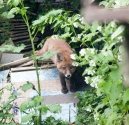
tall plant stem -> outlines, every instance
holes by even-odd
[[[38,70],[38,66],[36,60],[35,49],[33,41],[34,43],[34,38],[36,38],[32,36],[32,33],[31,33],[29,24],[28,19],[26,13],[23,17],[24,20],[27,26],[29,35],[31,42],[33,54],[34,56],[33,55],[34,64],[36,68],[36,72],[38,84],[38,93],[40,97],[41,95],[41,90],[40,83]],[[37,125],[40,125],[42,116],[41,113],[41,109],[39,112],[39,118],[37,120]],[[38,104],[41,105],[41,104],[42,103]],[[37,33],[37,32],[36,31],[36,33]],[[36,37],[36,34],[35,35]]]
[[[34,43],[34,38],[32,37],[32,33],[31,33],[29,24],[28,19],[26,13],[23,18],[25,20],[28,30],[29,35],[31,42],[33,54],[34,56],[33,55],[34,63],[34,64],[36,68],[36,72],[38,84],[38,93],[40,97],[41,95],[41,90],[40,83],[38,70],[38,66],[36,60],[35,49],[34,45],[33,41]]]

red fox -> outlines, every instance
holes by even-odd
[[[71,48],[67,42],[61,39],[49,37],[51,38],[47,39],[45,43],[44,44],[44,45],[41,50],[35,51],[35,53],[38,57],[39,56],[50,50],[55,51],[57,51],[57,55],[56,53],[51,59],[56,66],[58,70],[60,80],[62,87],[61,92],[62,90],[62,93],[66,94],[68,91],[68,87],[67,89],[66,83],[69,84],[70,90],[71,92],[75,92],[76,90],[74,83],[72,83],[72,81],[71,76],[72,78],[72,73],[75,71],[76,67],[71,64],[75,61],[70,58],[71,53],[72,55],[73,53],[73,52]]]

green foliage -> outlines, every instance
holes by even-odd
[[[108,106],[104,105],[102,101],[105,97],[105,95],[103,94],[99,96],[96,95],[96,90],[94,89],[89,90],[91,89],[89,89],[82,93],[78,93],[75,95],[78,99],[79,97],[79,101],[77,105],[78,107],[78,112],[76,118],[76,123],[75,121],[76,125],[86,124],[84,125],[98,125],[98,121],[95,120],[99,118],[99,117],[97,113],[97,109],[99,109],[98,111],[102,113],[103,113],[105,107],[106,107]],[[94,109],[96,109],[96,112],[94,112]]]
[[[8,123],[8,124],[12,124],[12,125],[16,124],[15,120],[14,117],[15,119],[15,114],[12,113],[14,113],[13,110],[15,110],[16,112],[17,108],[18,107],[14,107],[16,106],[14,105],[17,95],[19,95],[19,93],[16,93],[16,91],[14,87],[13,88],[13,84],[12,84],[9,86],[3,87],[0,91],[0,124],[3,124],[1,125]],[[5,97],[4,93],[5,91],[9,93],[10,91],[10,95],[7,96],[9,96],[7,101],[6,99],[5,101]],[[14,109],[16,108],[16,110]]]
[[[36,59],[45,60],[47,60],[54,56],[54,55],[58,53],[55,51],[56,52],[51,52],[51,51],[52,50],[48,51],[44,54],[41,56],[36,57]]]
[[[31,27],[28,20],[29,20],[27,16],[27,11],[28,7],[25,7],[24,4],[23,0],[17,0],[19,1],[13,0],[8,0],[7,3],[7,5],[11,8],[1,14],[0,16],[3,18],[8,18],[6,19],[13,18],[17,14],[21,14],[21,15],[24,20],[26,24],[28,29],[29,35],[31,41],[33,52],[33,58],[36,68],[36,72],[38,83],[38,91],[32,83],[28,81],[27,84],[25,84],[18,89],[20,89],[25,92],[30,89],[36,90],[38,94],[39,95],[35,96],[29,100],[26,101],[21,104],[20,109],[22,115],[21,120],[21,124],[29,124],[40,125],[38,124],[42,123],[42,115],[45,115],[48,111],[51,112],[56,113],[60,111],[61,111],[61,107],[58,105],[49,105],[47,106],[42,104],[43,99],[41,95],[41,91],[39,77],[38,70],[35,53],[34,42],[35,36],[36,36],[38,31],[35,30],[36,28],[31,32]],[[10,103],[12,102],[18,98],[18,95],[16,91],[15,90],[11,96],[10,96],[8,101],[7,102],[3,102],[1,108],[1,121],[0,123],[2,123],[6,124],[9,119],[9,123],[11,124],[12,120],[15,122],[13,114],[9,113],[11,109],[13,108],[13,112],[16,113],[17,113],[18,110],[17,103],[13,104]],[[15,47],[11,45],[6,45],[2,48],[0,50],[1,52],[8,51],[19,52],[25,47],[22,43],[20,47]],[[47,52],[46,54],[42,56],[42,59],[48,59],[56,53],[57,52],[51,53],[52,52]],[[5,112],[3,112],[3,109],[5,109]],[[50,15],[53,14],[51,11]],[[3,90],[3,88],[1,93],[2,95]],[[7,115],[6,117],[6,112],[8,113]],[[10,115],[10,117],[8,117],[8,114]],[[6,107],[9,107],[7,110]],[[3,1],[1,1],[3,5]],[[13,99],[13,100],[10,99],[14,98]]]
[[[102,25],[97,22],[93,22],[87,31],[91,31],[86,33],[89,33],[84,35],[86,41],[84,42],[90,43],[87,48],[85,44],[83,44],[84,48],[81,49],[78,55],[75,55],[76,61],[77,61],[77,65],[85,67],[85,69],[83,75],[85,78],[85,82],[96,89],[96,90],[95,94],[98,96],[91,95],[92,98],[90,103],[89,100],[85,99],[81,100],[79,104],[81,103],[88,104],[83,107],[79,106],[81,108],[78,110],[78,114],[77,118],[79,122],[84,121],[81,123],[90,124],[111,125],[122,125],[125,123],[123,122],[128,123],[128,113],[129,109],[128,104],[129,99],[127,97],[129,90],[129,88],[125,88],[123,84],[124,79],[123,75],[121,71],[123,62],[122,57],[124,54],[124,50],[121,42],[123,42],[124,41],[123,32],[125,28],[121,25],[118,25],[118,23],[114,21],[110,22],[110,23]],[[102,4],[108,7],[109,5],[113,7],[117,5],[121,1],[108,1],[108,0],[101,3]],[[95,97],[97,104],[94,108],[92,106],[92,102]],[[83,110],[84,112],[89,106],[91,111],[84,114]],[[87,120],[82,121],[84,120],[83,116],[87,115]],[[100,98],[103,94],[105,98]],[[83,94],[81,98],[85,97]],[[87,96],[90,93],[86,93]],[[101,100],[97,100],[99,97],[100,99]],[[82,115],[80,111],[81,109],[82,113]],[[96,115],[96,117],[94,116],[92,115]],[[99,46],[102,45],[101,47]]]
[[[69,123],[61,120],[60,119],[56,120],[54,117],[50,116],[51,117],[48,117],[43,121],[41,125],[69,125]]]
[[[99,112],[98,110],[102,108],[102,107],[98,108],[99,104],[98,104],[97,108],[95,108],[93,112],[94,114],[97,113],[97,116],[100,118],[95,120],[98,124],[106,125],[113,124],[113,125],[122,124],[124,119],[123,116],[124,113],[125,115],[125,117],[128,112],[128,106],[122,102],[124,102],[124,99],[126,103],[126,97],[124,93],[125,93],[125,87],[124,89],[120,70],[121,64],[121,59],[120,59],[122,54],[124,54],[119,51],[120,46],[115,44],[115,42],[116,44],[119,40],[117,36],[121,37],[120,36],[123,30],[119,30],[120,28],[121,27],[116,28],[110,26],[112,22],[110,23],[103,28],[106,29],[110,27],[110,32],[111,34],[111,31],[115,32],[111,35],[108,31],[103,30],[103,32],[101,32],[102,37],[110,35],[114,37],[110,37],[112,38],[106,37],[103,39],[105,42],[105,43],[103,48],[98,50],[94,48],[90,48],[84,49],[81,50],[78,57],[76,56],[78,62],[81,62],[77,65],[83,66],[84,65],[88,65],[85,70],[83,74],[85,77],[85,79],[86,83],[91,85],[91,86],[96,88],[97,90],[96,92],[98,96],[104,93],[105,97],[103,102],[103,106],[105,105],[109,105],[108,106],[105,110],[104,108],[104,112]],[[95,30],[91,30],[94,32],[95,32]]]
[[[1,23],[0,28],[0,33],[1,31],[0,36],[0,45],[2,45],[4,43],[8,43],[8,39],[10,38],[10,22],[7,20],[1,20],[0,23]]]
[[[91,42],[93,38],[92,39],[92,35],[94,35],[98,32],[97,31],[91,34],[90,31],[90,25],[88,25],[85,21],[83,17],[82,17],[78,14],[72,14],[74,13],[70,11],[66,11],[59,9],[60,10],[54,10],[50,11],[46,14],[47,15],[41,16],[31,24],[34,26],[32,27],[33,31],[37,30],[44,34],[45,30],[45,26],[47,26],[49,25],[53,31],[53,34],[57,34],[56,35],[52,37],[58,37],[66,40],[72,47],[76,49],[76,48],[80,48],[80,46],[88,46],[87,42]],[[93,28],[97,27],[98,23],[94,23],[93,27],[92,25],[92,30],[96,30]],[[100,38],[100,40],[98,42],[102,40]],[[55,17],[56,15],[56,19]],[[81,42],[80,40],[81,38]]]
[[[15,89],[13,84],[10,85],[12,86],[7,86],[1,89],[0,92],[0,124],[15,124],[13,125],[17,124],[15,120],[15,114],[16,116],[19,112],[18,106],[17,103],[16,104],[18,98],[22,98],[20,96],[19,90],[23,89],[22,90],[25,92],[29,90],[29,89],[33,89],[36,90],[33,84],[29,82],[26,83],[28,84],[25,84],[19,88],[17,89]],[[39,113],[41,110],[41,115],[46,115],[46,114],[48,111],[53,113],[57,113],[61,111],[61,107],[58,105],[49,105],[47,106],[43,104],[42,105],[43,97],[38,95],[28,100],[23,102],[20,107],[20,111],[22,116],[21,119],[21,123],[24,124],[32,124],[34,123],[36,125],[38,124],[34,122],[37,122],[39,118]],[[52,119],[46,120],[47,123],[51,122],[50,123],[54,121],[54,123],[61,123],[63,124],[64,122],[60,120],[55,120],[54,118],[50,118]],[[10,93],[8,100],[4,100],[5,96],[4,98],[5,91],[9,93]],[[45,123],[45,120],[41,120],[40,123],[44,122]]]
[[[17,46],[9,45],[5,45],[1,47],[3,48],[0,48],[0,52],[9,51],[11,51],[15,53],[18,53],[25,48],[25,45],[24,44],[20,44],[22,45],[15,47]]]
[[[27,84],[25,84],[19,88],[21,89],[21,90],[25,92],[30,89],[34,89],[35,91],[35,87],[31,82],[27,81]]]
[[[45,33],[45,27],[49,25],[53,31],[55,35],[52,37],[59,37],[64,39],[69,42],[74,49],[80,50],[75,57],[77,61],[76,64],[77,65],[84,67],[84,71],[82,75],[85,77],[86,83],[97,89],[84,92],[82,95],[78,95],[80,101],[78,104],[78,113],[76,123],[78,125],[82,124],[95,125],[121,125],[125,123],[128,124],[129,118],[128,114],[129,108],[129,101],[128,99],[129,89],[124,87],[123,84],[124,79],[121,72],[122,58],[124,51],[121,43],[124,39],[123,35],[124,27],[120,25],[115,21],[108,23],[103,24],[103,25],[96,21],[90,25],[85,22],[83,17],[78,14],[73,14],[73,12],[61,10],[53,10],[48,12],[44,15],[39,17],[37,20],[33,21],[32,25],[29,24],[28,19],[27,12],[29,8],[25,6],[23,0],[7,0],[8,6],[7,10],[0,14],[1,17],[8,18],[13,18],[17,14],[21,14],[28,28],[29,35],[31,40],[36,68],[37,68],[36,58],[34,52],[35,51],[33,41],[38,32]],[[45,124],[66,124],[61,121],[55,121],[55,119],[51,117],[47,118],[45,122],[41,120],[41,115],[45,115],[48,111],[55,112],[60,110],[60,106],[47,106],[41,104],[42,100],[38,71],[37,69],[36,71],[38,82],[38,90],[29,82],[21,87],[20,87],[23,91],[27,91],[29,89],[33,89],[37,91],[38,95],[29,100],[25,102],[21,105],[20,109],[23,115],[22,120],[23,123],[32,124],[42,123]],[[104,5],[106,7],[111,7],[116,8],[127,5],[129,1],[113,0],[105,0],[100,3],[100,5]],[[38,58],[48,59],[58,52],[51,53],[49,52],[42,56]],[[5,107],[4,108],[8,107],[7,111],[13,106],[10,102],[4,102]],[[7,50],[8,47],[12,48],[16,53],[20,50],[19,48],[15,50],[11,46],[7,46],[1,51]],[[5,119],[4,114],[6,114],[2,112],[3,108],[3,104],[0,114],[0,116]],[[1,3],[0,8],[4,8],[2,0],[0,2]],[[73,4],[74,6],[78,6],[76,0]],[[13,94],[10,98],[14,98],[17,94]],[[10,115],[9,119],[14,116]],[[45,2],[50,2],[49,0]]]

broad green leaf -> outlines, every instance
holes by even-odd
[[[16,125],[16,123],[12,122],[10,123],[8,124],[10,125]],[[5,123],[4,125],[6,125]]]
[[[22,16],[25,15],[25,14],[27,10],[23,8],[23,9],[20,10],[20,13]]]
[[[22,45],[15,47],[17,46],[9,45],[5,45],[1,47],[3,48],[0,48],[0,52],[9,51],[15,52],[18,53],[25,48],[25,45],[24,44],[20,44]]]
[[[104,112],[105,115],[108,116],[113,112],[112,109],[108,108],[106,108]]]
[[[101,1],[99,5],[102,5],[107,6],[108,2],[106,1],[102,1],[102,3]]]
[[[30,89],[34,88],[34,85],[31,83],[27,81],[27,84],[25,84],[22,86],[19,87],[25,92]]]
[[[120,95],[123,90],[123,86],[121,84],[117,84],[117,85],[114,83],[113,82],[111,90],[109,94],[110,96],[110,100],[113,105],[115,104],[117,99],[118,99]]]
[[[124,26],[119,26],[115,32],[111,35],[111,39],[113,40],[115,38],[123,32],[125,28]]]
[[[13,0],[13,4],[14,6],[18,6],[18,5],[20,2],[20,0]]]
[[[113,125],[113,121],[117,119],[117,113],[115,112],[113,112],[109,114],[106,125]]]
[[[7,0],[7,4],[11,4],[9,3],[13,0]]]
[[[111,50],[107,50],[109,51],[103,51],[102,53],[105,57],[103,59],[104,62],[102,63],[106,63],[110,61],[114,60],[114,58],[113,54]]]
[[[38,20],[33,21],[32,25],[34,26],[39,24],[42,23],[42,20],[38,19]]]
[[[27,114],[29,115],[25,115],[21,117],[21,120],[24,124],[24,122],[28,122],[31,118],[32,119],[33,114],[31,113]]]
[[[103,109],[103,107],[104,107],[106,103],[100,103],[102,104],[98,104],[95,109],[97,112],[99,109]]]
[[[112,87],[112,82],[113,81],[109,80],[103,84],[103,88],[107,95],[108,94],[110,93],[111,85]]]
[[[65,27],[65,31],[66,33],[70,31],[70,27]]]
[[[44,115],[48,112],[46,111],[49,111],[49,108],[45,105],[41,105],[35,108],[39,110],[42,112],[43,116]]]
[[[3,117],[4,117],[4,112],[2,111],[0,111],[0,118]]]
[[[92,33],[96,32],[98,26],[98,22],[96,20],[94,23],[93,21],[91,28],[90,27],[91,32],[94,32]]]
[[[0,4],[0,9],[4,7],[5,6]]]
[[[48,107],[50,111],[50,112],[57,113],[61,111],[61,106],[59,105],[50,104],[49,106],[48,104]]]
[[[29,100],[27,101],[25,101],[21,104],[20,109],[21,112],[28,109],[28,104]]]
[[[72,33],[71,34],[69,33],[64,33],[66,34],[62,34],[60,37],[63,39],[69,38],[70,37]]]
[[[8,18],[8,12],[3,12],[1,15],[1,17],[6,18]],[[13,17],[13,16],[12,15],[12,17]]]
[[[3,4],[4,1],[2,0],[0,0],[0,5]]]
[[[112,78],[113,82],[117,83],[117,85],[120,77],[120,69],[118,68],[113,70],[109,73],[111,80]]]
[[[43,101],[43,97],[41,96],[35,96],[34,99],[35,103],[37,103],[37,104]]]
[[[45,15],[44,16],[40,16],[38,20],[33,21],[33,24],[32,25],[34,26],[39,24],[42,23],[48,24],[50,22],[48,20],[52,17],[56,18],[54,17],[62,13],[64,11],[61,9],[57,9],[59,10],[53,10],[49,12]],[[50,23],[52,23],[51,20]]]
[[[128,113],[125,117],[125,123],[128,125],[129,125],[129,115]]]
[[[123,96],[123,100],[124,104],[128,101],[129,101],[129,89],[128,89],[124,92]]]
[[[14,18],[15,15],[13,14],[16,14],[20,12],[20,8],[18,7],[14,7],[16,8],[12,8],[8,13],[8,17],[5,18],[12,18],[12,15]]]
[[[124,47],[122,46],[119,47],[119,52],[123,54],[125,51]]]
[[[36,59],[45,60],[47,60],[54,56],[56,53],[57,55],[57,51],[54,52],[48,51],[46,53],[41,56],[36,57]]]
[[[30,107],[32,107],[30,108],[35,107],[35,101],[33,100],[32,100],[28,101],[29,108]]]

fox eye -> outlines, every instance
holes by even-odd
[[[66,67],[61,67],[64,69],[66,69]]]
[[[74,67],[72,66],[69,68],[72,69]]]

